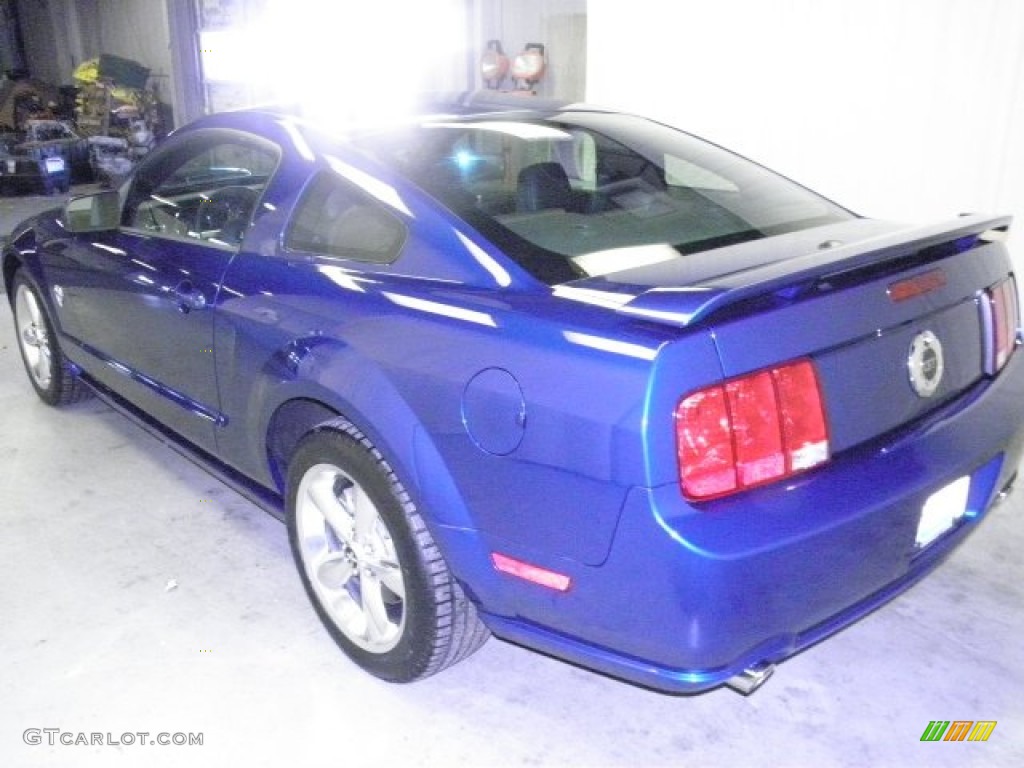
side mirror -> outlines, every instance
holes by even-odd
[[[119,193],[115,190],[106,190],[96,193],[72,198],[65,204],[63,218],[65,226],[72,233],[116,230],[120,222],[120,200]]]

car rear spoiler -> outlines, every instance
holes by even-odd
[[[978,243],[1005,240],[1012,221],[1012,216],[991,216],[972,214],[939,224],[900,230],[846,244],[825,242],[815,251],[751,269],[725,275],[712,281],[689,286],[653,288],[618,306],[616,312],[681,327],[691,326],[729,308],[737,308],[749,302],[766,299],[793,301],[865,271],[873,273],[889,264],[906,268],[970,249]]]

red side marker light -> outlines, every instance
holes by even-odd
[[[491,556],[495,569],[499,571],[547,588],[562,592],[567,591],[571,585],[571,579],[568,575],[562,574],[495,552]]]

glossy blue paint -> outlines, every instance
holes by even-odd
[[[500,630],[518,641],[572,661],[584,657],[600,670],[657,688],[689,693],[714,686],[760,660],[778,661],[808,646],[881,605],[920,579],[975,528],[1000,488],[1012,478],[1021,457],[1022,439],[1016,424],[997,423],[1004,404],[1024,397],[1024,360],[1016,359],[997,383],[979,385],[966,407],[948,408],[906,433],[860,448],[821,470],[813,471],[788,484],[772,486],[693,508],[682,503],[676,486],[633,490],[625,506],[611,555],[600,569],[573,568],[574,591],[556,600],[540,600],[529,585],[520,587],[516,608],[495,620]],[[968,514],[958,527],[921,552],[914,550],[915,529],[924,500],[944,484],[966,474],[972,477]],[[563,565],[550,560],[541,564],[555,568]],[[979,466],[976,456],[990,457]]]
[[[224,268],[233,254],[229,251],[182,243],[169,253],[160,239],[132,232],[94,233],[86,243],[73,240],[48,264],[50,284],[63,286],[66,298],[57,313],[70,345],[80,345],[85,354],[75,358],[87,372],[130,399],[194,443],[208,450],[214,447],[214,428],[208,414],[218,414],[213,422],[222,420],[214,365],[213,328],[215,305]],[[200,297],[203,309],[191,309],[183,297],[190,293]],[[127,383],[116,381],[129,371]],[[97,350],[93,356],[86,348]]]
[[[222,427],[227,424],[227,418],[222,414],[207,407],[184,394],[167,386],[136,370],[129,367],[88,344],[81,342],[70,342],[81,348],[88,357],[104,363],[114,372],[148,388],[158,397],[165,399],[197,418],[211,423],[216,426]],[[78,375],[84,372],[79,368]]]
[[[759,662],[781,660],[873,610],[920,578],[980,522],[995,495],[1015,473],[1024,445],[1019,406],[1024,396],[1024,358],[1017,354],[997,377],[984,375],[985,325],[976,297],[1011,272],[1005,247],[977,237],[1006,220],[977,217],[921,230],[852,218],[550,286],[396,169],[289,117],[255,112],[213,116],[175,133],[164,152],[212,135],[258,136],[277,156],[239,247],[130,228],[70,236],[54,213],[37,217],[5,253],[5,276],[20,264],[41,284],[70,361],[105,397],[279,514],[281,472],[270,460],[274,418],[296,403],[316,403],[313,413],[344,414],[379,448],[416,502],[450,567],[495,634],[648,686],[674,691],[702,691]],[[713,501],[690,505],[679,491],[674,410],[684,395],[731,377],[806,356],[815,363],[821,382],[834,459],[795,478]],[[323,173],[333,174],[388,211],[404,230],[401,253],[385,264],[290,249],[286,233],[307,188]],[[972,477],[968,512],[957,527],[923,551],[914,550],[915,531],[925,498],[964,474]],[[914,335],[927,328],[948,347],[947,373],[934,399],[921,399],[908,386],[906,356]],[[495,550],[568,575],[573,587],[562,595],[494,571],[490,557]],[[915,299],[894,303],[885,292],[892,281],[941,268],[944,285]],[[64,289],[63,306],[53,303],[50,288]]]
[[[508,455],[518,448],[524,437],[528,414],[521,387],[513,375],[501,368],[488,368],[475,375],[465,387],[462,400],[463,425],[476,446],[487,453],[497,456]]]

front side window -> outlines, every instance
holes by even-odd
[[[380,160],[395,167],[471,224],[537,277],[551,284],[617,271],[774,235],[853,218],[852,214],[792,182],[746,160],[686,134],[642,118],[590,112],[566,112],[549,119],[496,116],[424,123],[412,129],[362,138],[363,146]]]
[[[277,165],[278,155],[275,147],[257,139],[225,132],[213,132],[195,136],[146,162],[132,182],[122,216],[122,226],[162,236],[203,242],[212,246],[235,248],[240,244],[250,223],[258,201]]]

